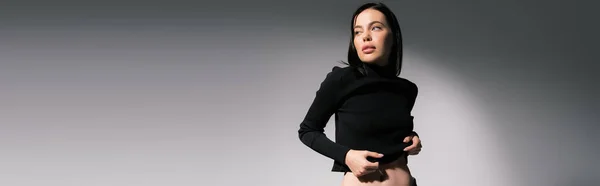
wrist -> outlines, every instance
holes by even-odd
[[[417,134],[414,130],[413,132],[412,130],[411,135],[419,137],[418,132]]]
[[[348,164],[348,159],[350,152],[354,151],[351,149],[349,149],[346,153],[344,159],[344,164],[348,165],[346,164]]]

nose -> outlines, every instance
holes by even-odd
[[[370,41],[371,41],[371,37],[369,33],[365,32],[365,33],[363,37],[363,42]]]

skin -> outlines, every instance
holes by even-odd
[[[362,12],[355,18],[353,43],[359,57],[362,62],[383,66],[387,64],[388,58],[391,52],[390,50],[393,44],[393,33],[386,20],[384,14],[374,9],[367,9]],[[412,177],[406,164],[406,160],[402,158],[393,163],[381,166],[376,162],[371,162],[366,159],[368,157],[380,158],[384,156],[378,153],[364,150],[350,150],[346,155],[346,163],[352,172],[347,173],[344,177],[342,186],[369,185],[376,185],[380,186],[391,185],[408,185]],[[412,145],[404,149],[410,155],[417,155],[421,150],[422,145],[419,137],[413,135],[405,138],[404,142],[414,141]],[[373,46],[375,49],[370,52],[363,51],[363,46]]]
[[[360,13],[355,19],[354,32],[353,31],[354,37],[353,42],[358,55],[362,62],[376,64],[381,66],[386,65],[393,42],[393,38],[391,28],[389,27],[384,15],[379,11],[372,9],[367,9]],[[363,46],[367,46],[369,45],[374,46],[375,50],[371,53],[367,54],[362,50]]]

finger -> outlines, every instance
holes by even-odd
[[[370,169],[365,168],[361,169],[359,172],[358,170],[359,174],[359,175],[356,176],[362,176],[376,171],[378,169]]]
[[[363,175],[361,171],[356,171],[358,172],[352,173],[357,177],[361,177]]]
[[[411,155],[416,155],[420,152],[419,151],[413,150],[414,151],[409,151],[408,154]]]
[[[363,174],[368,174],[374,172],[379,168],[378,165],[380,164],[376,163],[372,163],[368,162],[370,163],[365,163],[363,166],[362,171],[363,169]]]
[[[409,151],[409,155],[416,155],[420,153],[421,149],[420,148],[416,148],[418,149],[415,149],[411,151]]]
[[[414,136],[412,139],[413,143],[420,143],[421,142],[419,137],[418,136]]]
[[[365,161],[365,169],[371,170],[373,169],[377,169],[379,166],[379,162],[371,162],[367,161],[366,163]]]
[[[403,142],[406,143],[407,143],[411,140],[412,136],[408,136],[404,138]]]
[[[360,177],[363,177],[367,175],[371,174],[377,170],[365,170],[361,173]]]
[[[372,157],[379,158],[383,157],[383,154],[378,153],[369,151],[366,151],[365,157]]]
[[[414,149],[415,148],[419,148],[417,147],[421,145],[421,143],[420,138],[418,136],[414,136],[413,138],[412,136],[412,144],[404,149],[406,150],[404,151],[410,151]]]
[[[404,151],[410,151],[417,147],[417,144],[413,143],[413,144],[405,148]]]
[[[372,173],[377,171],[379,169],[366,169],[363,174],[364,175]]]

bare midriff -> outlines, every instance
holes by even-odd
[[[341,186],[411,186],[412,177],[409,169],[407,163],[406,157],[401,157],[393,162],[383,165],[379,165],[379,170],[360,177],[356,177],[352,172],[346,172],[343,178]]]

